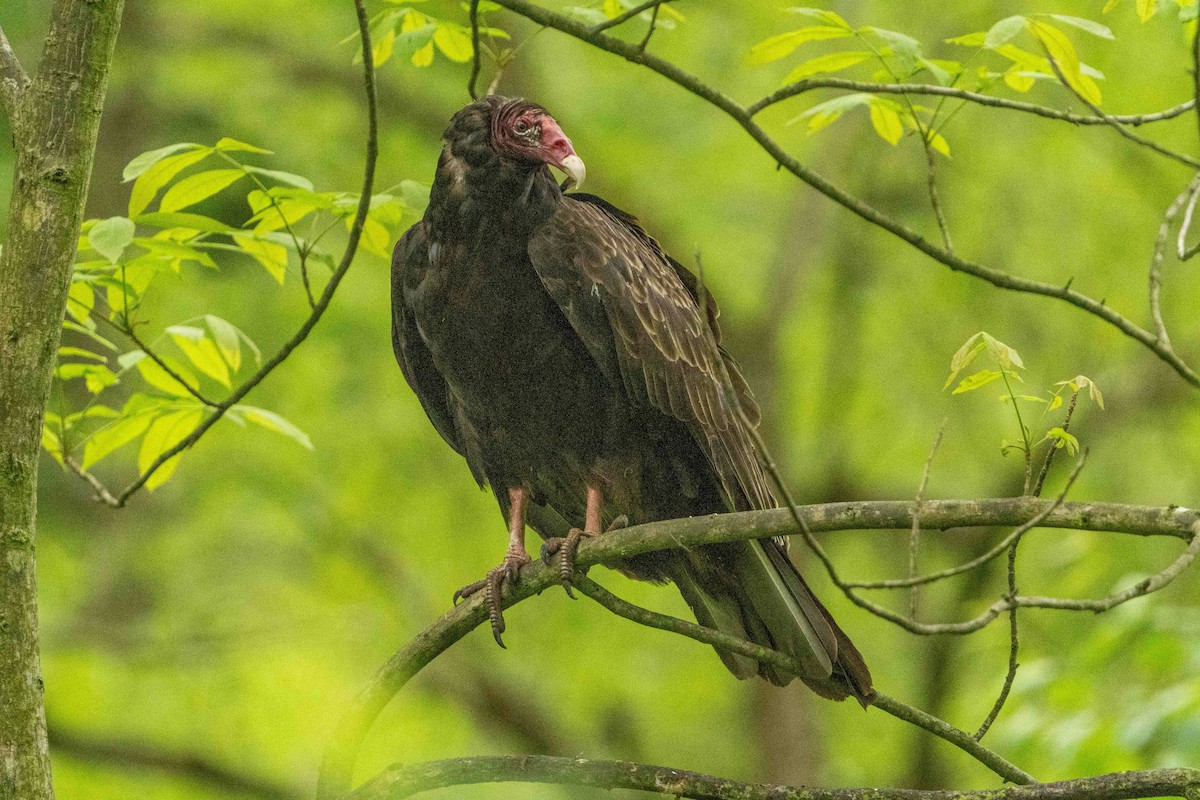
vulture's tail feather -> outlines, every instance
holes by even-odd
[[[705,578],[702,566],[691,559],[680,559],[677,574],[672,577],[701,624],[790,655],[801,665],[802,673],[794,676],[740,655],[717,650],[728,669],[741,680],[759,675],[778,685],[785,685],[797,676],[820,696],[840,700],[853,695],[865,708],[874,693],[869,671],[858,651],[807,586],[781,546],[770,539],[724,545],[722,555],[730,559],[734,582],[723,586]]]

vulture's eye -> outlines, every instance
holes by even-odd
[[[530,123],[523,119],[518,119],[513,127],[513,131],[520,136],[527,136],[532,132],[533,128]]]

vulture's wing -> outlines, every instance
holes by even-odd
[[[612,379],[620,382],[633,400],[649,404],[685,423],[707,456],[721,482],[731,509],[764,508],[775,505],[746,424],[732,403],[740,403],[753,424],[758,412],[735,364],[720,348],[716,304],[706,295],[705,312],[701,313],[696,279],[674,260],[628,215],[590,195],[576,194],[563,197],[554,217],[538,229],[530,240],[529,255],[538,276],[600,367]]]
[[[405,295],[405,276],[427,268],[429,251],[424,222],[418,222],[411,227],[398,242],[393,252],[391,278],[392,300],[392,342],[396,359],[406,380],[417,396],[428,417],[444,440],[463,456],[467,455],[454,421],[455,417],[450,404],[445,380],[437,370],[430,354],[408,309]]]

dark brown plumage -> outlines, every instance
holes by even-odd
[[[555,121],[542,108],[524,101],[489,96],[462,109],[450,122],[426,214],[396,245],[392,273],[394,349],[404,374],[440,435],[463,456],[477,482],[491,486],[510,525],[510,547],[503,564],[488,576],[493,591],[529,560],[523,544],[526,522],[545,538],[562,536],[574,525],[596,535],[623,516],[633,524],[694,515],[776,506],[746,423],[757,424],[758,410],[736,365],[720,346],[717,304],[706,295],[702,312],[696,280],[629,216],[593,195],[561,192],[546,165],[558,166],[579,181],[583,166]],[[804,682],[826,698],[871,697],[870,675],[858,652],[804,583],[786,555],[785,541],[764,540],[650,553],[613,566],[639,579],[675,583],[701,623],[788,653],[802,664]],[[718,652],[726,665],[740,679],[760,675],[782,686],[794,677],[736,654]]]

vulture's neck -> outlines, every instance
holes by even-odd
[[[455,238],[474,240],[481,234],[496,230],[509,237],[528,237],[534,229],[551,217],[563,195],[545,164],[535,166],[501,157],[489,148],[478,148],[463,152],[449,143],[442,152],[432,189],[426,218],[436,238],[442,241]]]

